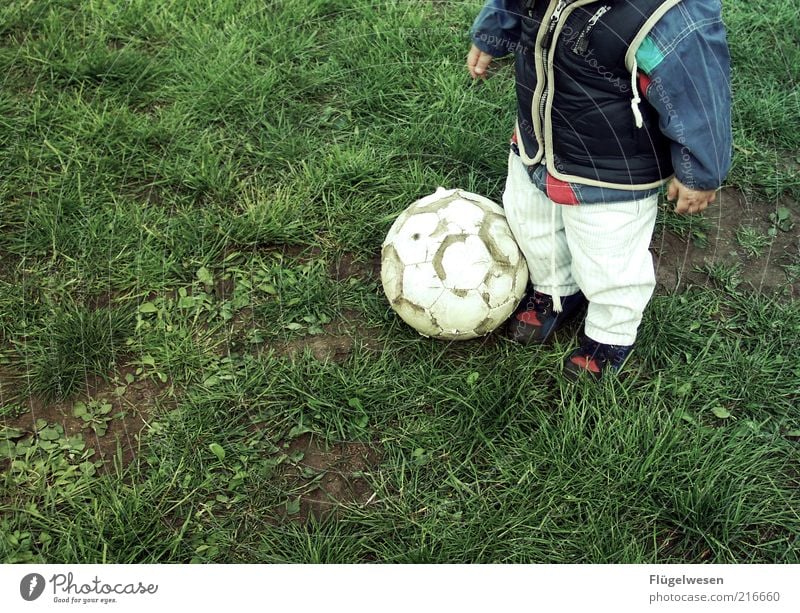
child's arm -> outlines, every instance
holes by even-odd
[[[677,199],[675,213],[698,213],[714,200],[716,191],[721,185],[730,169],[732,153],[730,59],[721,12],[721,3],[715,0],[697,0],[682,3],[665,14],[645,39],[636,55],[639,68],[650,79],[645,91],[646,99],[659,111],[661,131],[671,140],[671,155],[676,177],[669,185],[667,195],[670,200]]]
[[[473,43],[467,58],[467,66],[473,78],[484,78],[486,74],[486,69],[494,57],[501,57],[514,51],[518,43],[520,26],[519,17],[512,9],[517,3],[506,0],[488,0],[474,22],[470,34]]]

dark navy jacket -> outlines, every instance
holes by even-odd
[[[730,168],[731,152],[729,57],[719,0],[561,0],[526,2],[519,0],[488,0],[472,28],[472,40],[482,50],[495,56],[516,53],[518,110],[517,133],[522,159],[533,168],[545,163],[547,179],[555,184],[573,185],[586,192],[638,195],[652,190],[672,174],[691,189],[714,189],[720,186]]]

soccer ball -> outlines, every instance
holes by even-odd
[[[381,277],[384,291],[392,307],[403,320],[424,336],[453,340],[466,340],[487,334],[496,328],[510,316],[524,294],[528,278],[527,266],[507,224],[503,209],[485,197],[458,189],[449,190],[439,187],[436,192],[415,202],[400,214],[390,229],[382,247]]]

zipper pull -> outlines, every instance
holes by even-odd
[[[542,48],[548,49],[551,43],[552,43],[553,35],[562,12],[565,7],[574,0],[559,0],[559,1],[555,9],[550,18],[546,35],[542,42]]]
[[[582,37],[578,42],[573,49],[573,52],[579,55],[585,55],[588,50],[588,37]]]
[[[588,51],[589,39],[592,31],[601,17],[611,10],[612,6],[606,5],[599,8],[591,18],[580,34],[572,50],[575,54],[583,55]]]

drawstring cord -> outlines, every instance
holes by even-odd
[[[555,202],[551,200],[552,205],[551,212],[551,278],[556,279],[556,266],[555,261],[557,244],[556,243],[556,207],[559,206]],[[553,308],[554,312],[559,313],[562,311],[562,304],[559,292],[554,292],[552,297],[553,303]]]
[[[631,106],[637,128],[643,128],[643,119],[639,104],[641,101],[637,84],[638,66],[636,58],[634,56],[631,74],[631,86],[633,94],[631,102]]]

